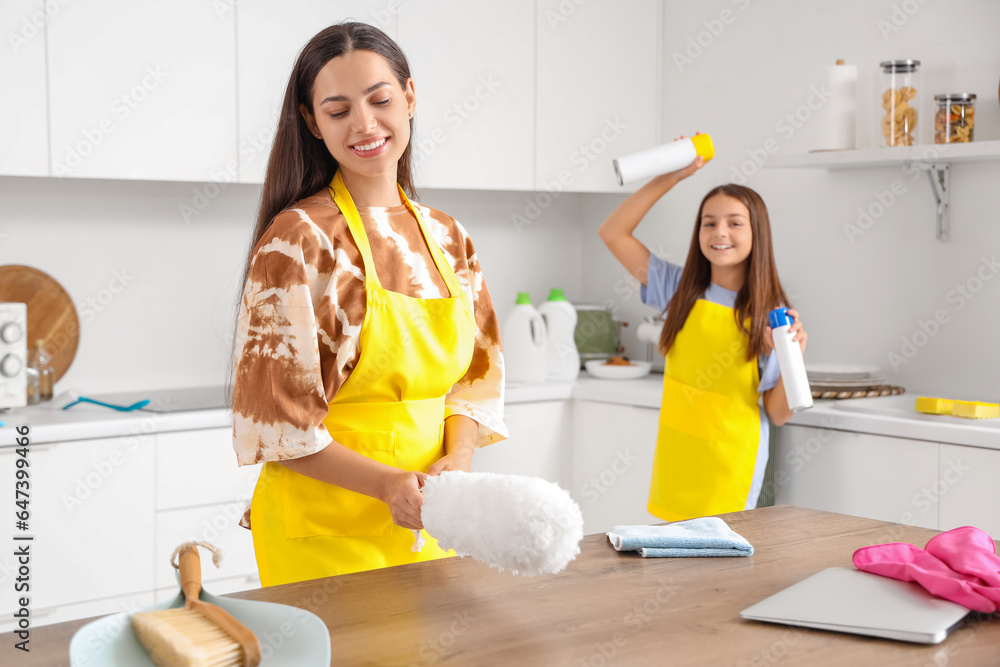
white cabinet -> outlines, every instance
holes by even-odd
[[[938,497],[931,492],[938,480],[938,443],[827,429],[787,425],[779,428],[775,469],[776,504],[787,504],[934,529],[938,528]]]
[[[534,189],[535,108],[534,103],[535,73],[535,0],[507,0],[501,3],[477,3],[464,0],[424,0],[403,3],[399,21],[399,42],[410,63],[416,94],[415,131],[412,142],[417,187],[528,190]]]
[[[239,467],[233,447],[231,428],[160,432],[156,440],[156,506],[158,511],[223,503],[229,501],[242,501],[244,505],[249,503],[261,469],[260,465]]]
[[[0,51],[0,90],[5,91],[0,100],[0,166],[0,174],[20,176],[48,176],[47,96],[45,62],[45,7],[49,7],[55,18],[62,5],[56,3],[44,3],[40,0],[10,0],[5,2],[0,23],[0,34],[4,35],[5,46]]]
[[[656,0],[636,0],[626,3],[585,3],[563,0],[537,0],[537,188],[543,190],[623,192],[614,175],[611,159],[658,144],[660,132],[659,104],[661,89],[660,67],[661,3]]]
[[[41,609],[77,602],[153,591],[154,482],[152,436],[129,436],[120,438],[83,440],[57,444],[31,445],[29,456],[31,476],[30,525],[31,543],[31,602],[33,607]],[[17,455],[13,448],[4,448],[0,453],[0,479],[5,480],[3,488],[12,488]],[[6,594],[3,598],[4,612],[14,603]],[[15,574],[4,562],[4,578],[9,579]]]
[[[996,540],[1000,540],[1000,461],[1000,450],[995,450],[947,444],[941,444],[939,478],[937,484],[928,490],[928,495],[940,499],[940,530],[947,530],[961,526],[971,525],[986,531]]]
[[[566,400],[505,405],[505,421],[511,437],[475,451],[472,462],[472,471],[522,475],[539,477],[558,484],[564,488],[569,488],[569,461],[570,405]]]
[[[646,511],[652,472],[652,463],[656,445],[659,410],[655,409],[579,400],[574,402],[573,437],[571,444],[572,474],[571,494],[580,506],[584,519],[584,534],[603,532],[616,525],[663,523],[663,520]]]
[[[155,563],[156,588],[175,585],[174,567],[170,564],[170,557],[178,545],[190,541],[202,541],[210,543],[223,550],[223,560],[218,568],[213,564],[210,552],[200,549],[203,581],[208,582],[226,578],[256,576],[257,569],[251,531],[238,525],[246,506],[245,502],[233,501],[226,503],[204,507],[157,512]]]
[[[124,0],[93,0],[81,3],[47,2],[60,8],[49,18],[47,26],[51,176],[160,180],[219,181],[234,164],[237,156],[235,50],[235,3],[189,0],[155,3]]]
[[[291,71],[299,52],[314,35],[332,24],[351,19],[375,25],[392,37],[396,38],[396,26],[400,5],[396,0],[354,0],[331,2],[324,0],[302,0],[292,3],[279,3],[267,0],[242,0],[237,6],[238,90],[239,130],[239,181],[246,183],[263,183],[267,162],[277,125],[277,120]]]

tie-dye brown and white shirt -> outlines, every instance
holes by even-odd
[[[327,188],[282,210],[256,246],[244,290],[237,329],[233,410],[233,438],[239,466],[313,455],[333,441],[322,423],[331,402],[358,363],[360,332],[366,309],[364,260]],[[414,204],[474,305],[477,331],[472,361],[464,377],[452,387],[445,399],[446,415],[466,415],[479,423],[477,447],[508,437],[503,420],[503,364],[498,323],[472,241],[463,227],[451,217],[435,209]],[[414,219],[404,205],[386,208],[359,208],[380,280],[385,289],[420,298],[445,298],[449,293]]]

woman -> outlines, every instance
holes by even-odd
[[[507,437],[502,417],[503,367],[497,321],[471,240],[456,221],[437,210],[411,203],[410,138],[416,100],[407,62],[399,47],[380,30],[362,23],[345,23],[322,30],[305,46],[292,70],[269,163],[247,269],[235,343],[234,444],[240,465],[265,463],[244,523],[252,530],[261,581],[266,586],[449,556],[427,534],[424,550],[413,554],[414,530],[420,530],[423,478],[447,470],[469,471],[473,449]]]

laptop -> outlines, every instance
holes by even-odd
[[[970,612],[968,608],[932,595],[917,583],[901,581],[849,568],[827,568],[741,611],[740,616],[746,619],[871,636],[925,644],[938,644],[958,627]]]

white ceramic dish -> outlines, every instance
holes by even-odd
[[[873,365],[826,363],[806,363],[805,367],[810,380],[844,381],[870,380],[881,376],[881,367]]]
[[[631,362],[629,366],[619,365],[607,365],[604,360],[591,360],[584,363],[588,373],[597,378],[618,380],[637,379],[646,376],[650,371],[652,366],[651,362]]]

